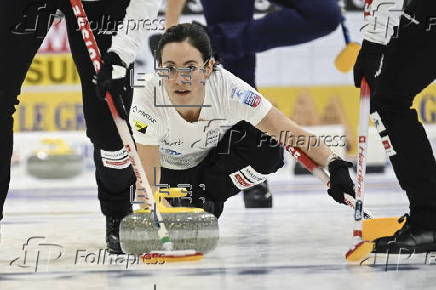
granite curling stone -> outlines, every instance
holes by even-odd
[[[43,139],[42,141],[44,148],[35,151],[27,158],[26,165],[26,169],[28,174],[34,177],[42,179],[63,179],[72,178],[80,174],[84,168],[83,158],[75,152],[61,139]]]
[[[158,202],[158,207],[160,211],[165,225],[169,233],[170,238],[174,245],[174,250],[193,250],[205,254],[215,249],[219,239],[219,231],[217,219],[214,215],[206,212],[202,209],[198,208],[178,207],[167,207],[162,204],[161,199],[163,196],[167,198],[181,197],[187,195],[179,188],[170,189],[171,193],[168,195],[156,193],[155,197]],[[124,252],[130,254],[140,254],[163,250],[158,234],[153,215],[150,210],[138,210],[127,216],[121,221],[119,234],[121,247]]]

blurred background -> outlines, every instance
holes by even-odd
[[[15,140],[11,189],[29,186],[25,180],[32,179],[32,186],[56,186],[61,183],[53,179],[66,178],[71,179],[71,184],[82,186],[87,183],[94,184],[93,175],[92,147],[85,134],[85,122],[83,117],[80,82],[70,53],[64,20],[53,25],[27,75],[20,99],[21,103],[15,115]],[[261,93],[289,117],[315,133],[346,136],[347,144],[335,150],[351,159],[355,158],[359,92],[353,85],[351,72],[346,74],[337,71],[334,65],[335,58],[345,46],[341,30],[339,26],[334,33],[310,43],[296,46],[273,49],[257,54],[256,82]],[[38,154],[44,158],[44,154],[74,155],[74,168],[69,167],[65,175],[49,178],[39,175],[30,169],[30,157]],[[434,83],[417,97],[414,104],[433,144],[436,144],[436,87]],[[362,0],[347,0],[345,14],[352,39],[357,42],[361,43],[361,35],[359,31],[363,21]],[[370,143],[369,164],[375,172],[383,173],[388,165],[378,136],[372,128],[370,135]],[[135,73],[153,71],[153,58],[148,43],[148,39],[144,39],[144,45],[138,52]],[[180,22],[190,22],[194,20],[205,24],[200,0],[189,0],[186,5]],[[265,0],[256,0],[256,17],[261,17],[278,7]],[[278,174],[284,178],[292,178],[294,174],[301,172],[289,158],[285,168]],[[159,18],[164,18],[163,14],[165,1],[163,2]],[[49,170],[56,168],[57,161],[53,162]],[[151,35],[163,31],[149,31]]]

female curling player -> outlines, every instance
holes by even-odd
[[[158,67],[156,72],[147,75],[135,90],[129,118],[140,157],[153,191],[163,185],[188,187],[189,196],[181,201],[181,205],[186,206],[202,207],[217,217],[221,215],[225,201],[240,191],[263,182],[267,174],[275,172],[283,165],[283,155],[280,149],[279,143],[298,147],[308,154],[317,164],[329,168],[331,188],[327,191],[336,201],[344,203],[344,192],[354,196],[353,183],[347,169],[353,165],[336,156],[324,143],[310,148],[310,139],[316,136],[307,132],[285,116],[257,91],[225,69],[215,67],[210,40],[204,30],[197,25],[185,23],[169,28],[163,35],[158,45],[157,56]]]

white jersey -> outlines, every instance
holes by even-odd
[[[123,21],[118,27],[118,32],[112,39],[112,45],[108,52],[116,52],[123,61],[128,65],[134,62],[136,56],[136,52],[139,48],[146,37],[150,30],[160,29],[158,26],[164,29],[163,20],[157,22],[158,11],[162,0],[130,0]]]
[[[364,39],[365,39],[371,42],[380,44],[387,45],[392,37],[394,32],[394,27],[399,26],[400,19],[403,13],[404,0],[365,0],[364,23],[363,29]]]
[[[161,79],[157,74],[153,73],[146,76],[141,88],[135,88],[129,119],[132,127],[134,137],[136,142],[143,145],[159,145],[161,166],[170,169],[186,169],[194,167],[202,161],[211,149],[216,146],[218,142],[229,128],[241,120],[245,120],[255,126],[264,118],[273,105],[248,84],[224,69],[220,69],[213,72],[205,83],[205,99],[197,122],[189,122],[183,119],[172,104],[166,91],[162,85]]]

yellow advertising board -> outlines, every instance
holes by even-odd
[[[309,125],[336,124],[343,121],[351,126],[357,126],[359,103],[359,90],[351,86],[323,86],[318,87],[284,87],[276,88],[272,87],[266,88],[261,88],[260,92],[283,112],[294,120],[303,125]],[[416,97],[413,106],[418,111],[420,119],[423,123],[436,123],[436,84],[432,84]]]
[[[48,34],[32,62],[32,64],[27,73],[23,86],[22,92],[19,97],[20,103],[14,116],[14,132],[42,131],[60,131],[85,130],[85,123],[83,115],[82,96],[79,76],[70,52],[65,24],[65,21],[52,25]]]
[[[351,86],[320,86],[318,87],[275,87],[261,88],[259,91],[284,113],[299,124],[305,126],[312,126],[338,124],[344,124],[346,128],[346,132],[349,139],[349,153],[354,155],[356,143],[351,140],[356,140],[359,108],[359,90]],[[436,84],[432,84],[416,97],[413,106],[418,112],[419,118],[424,124],[429,123],[436,123]]]
[[[19,98],[21,104],[17,107],[17,111],[14,115],[14,132],[43,131],[50,131],[81,130],[85,129],[85,123],[83,115],[82,96],[80,91],[74,91],[50,92],[37,93],[31,92],[22,94]]]
[[[61,54],[39,54],[33,59],[32,64],[27,74],[24,82],[24,86],[40,86],[77,85],[81,83],[76,68],[75,64],[72,59],[71,54],[67,53]],[[50,88],[46,89],[50,91]]]
[[[62,53],[60,54],[38,54],[34,59],[25,79],[23,86],[22,93],[19,97],[20,103],[14,116],[14,132],[41,131],[83,130],[85,125],[83,114],[82,96],[79,77],[70,53]]]

